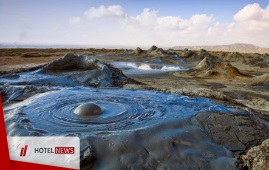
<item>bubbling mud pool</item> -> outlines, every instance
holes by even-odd
[[[200,112],[224,112],[232,114],[247,114],[246,112],[227,107],[223,105],[217,104],[213,101],[205,98],[199,98],[170,94],[139,90],[90,88],[81,86],[71,88],[59,87],[57,91],[50,91],[42,94],[38,94],[21,102],[8,106],[4,106],[5,119],[6,127],[8,136],[76,136],[80,137],[81,149],[81,169],[92,169],[188,169],[235,169],[235,160],[231,152],[223,147],[215,144],[199,127],[195,126],[190,123],[190,118]],[[77,108],[91,102],[103,110],[97,117],[85,119],[79,116],[74,112]],[[91,104],[89,108],[94,107]]]
[[[178,119],[188,118],[200,112],[209,112],[245,113],[244,112],[223,106],[214,104],[211,100],[203,98],[196,98],[178,95],[158,93],[149,91],[116,89],[98,89],[81,87],[79,88],[64,88],[58,91],[52,91],[36,95],[24,101],[4,108],[6,119],[8,135],[12,135],[26,136],[36,132],[39,135],[79,135],[96,134],[103,131],[115,131],[134,130],[147,128],[153,125],[160,124],[173,120]],[[77,107],[86,103],[94,103],[100,107],[102,111],[99,115],[92,119],[84,119],[74,113]]]

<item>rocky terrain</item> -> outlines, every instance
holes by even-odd
[[[244,155],[242,155],[239,161],[239,167],[241,168],[248,167],[248,169],[253,170],[259,169],[264,170],[268,169],[269,165],[269,139],[268,139],[264,141],[259,145],[252,148]]]
[[[116,135],[105,136],[106,140],[101,137],[91,136],[85,139],[86,143],[90,141],[90,151],[83,157],[82,166],[97,169],[104,163],[110,163],[115,168],[136,168],[142,165],[144,169],[169,168],[174,169],[178,167],[185,169],[220,169],[235,169],[234,159],[237,159],[237,169],[269,169],[267,160],[269,131],[269,55],[260,53],[245,53],[220,51],[194,50],[189,49],[175,50],[164,50],[153,45],[149,50],[143,50],[138,47],[134,49],[116,49],[112,50],[102,49],[8,49],[0,49],[1,73],[0,81],[2,94],[5,102],[4,107],[13,109],[13,104],[23,101],[36,94],[57,90],[60,96],[62,90],[55,87],[52,82],[59,84],[59,76],[64,76],[64,81],[77,82],[84,87],[109,87],[118,87],[129,89],[157,91],[164,95],[184,95],[196,98],[188,99],[184,105],[195,110],[202,108],[188,103],[195,102],[202,104],[197,97],[207,98],[222,106],[209,106],[204,103],[205,110],[200,110],[188,120],[184,119],[180,121],[158,126],[153,129],[140,130],[133,133],[120,133]],[[125,100],[129,102],[136,99],[141,107],[143,102],[149,103],[154,94],[145,94],[152,97],[146,98],[139,96],[132,99],[127,98],[129,93],[143,93],[138,91],[131,92],[124,91],[118,95],[126,99],[116,99],[115,101]],[[51,77],[45,77],[48,83],[35,86],[38,81],[26,81],[22,79],[26,74],[29,79],[29,73],[40,78],[39,74],[51,76],[57,76],[57,81]],[[170,99],[166,96],[162,103],[163,107],[167,104],[175,105],[182,103],[181,99]],[[16,113],[20,113],[20,119],[25,119],[25,115],[16,109],[10,111],[11,116],[8,121],[17,120]],[[190,154],[186,147],[192,148],[195,156],[188,160],[183,157]],[[119,164],[115,164],[116,160],[111,158],[113,153],[122,158]],[[170,110],[157,105],[150,105],[158,108],[153,113],[159,110]],[[116,64],[112,66],[113,62],[124,62],[128,67]],[[178,160],[186,163],[186,167],[176,164]],[[102,148],[106,148],[108,155],[101,154]],[[131,69],[136,69],[136,74],[129,74]],[[130,153],[136,153],[140,159],[137,159]],[[67,84],[63,86],[77,86],[77,84]],[[194,145],[195,141],[190,136],[201,143]],[[209,140],[213,143],[208,144],[202,142]],[[85,150],[89,149],[89,144],[85,144]],[[185,129],[192,134],[184,134]],[[182,151],[182,155],[173,155],[174,152],[178,154]],[[127,148],[137,148],[133,150],[124,150]],[[73,88],[74,94],[80,93]],[[110,143],[114,143],[115,147],[110,147]],[[18,126],[11,124],[11,129]],[[140,110],[150,110],[147,107]],[[139,144],[131,141],[141,141]],[[97,80],[100,84],[92,83]],[[11,131],[11,135],[17,132]],[[200,150],[197,146],[203,146]],[[17,85],[24,85],[18,88]],[[53,96],[54,93],[47,93]],[[70,52],[75,53],[65,55]],[[152,145],[146,141],[151,141]]]

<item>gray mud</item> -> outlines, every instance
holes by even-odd
[[[211,141],[201,129],[196,126],[191,125],[187,119],[179,119],[181,120],[167,122],[160,125],[156,125],[149,128],[133,131],[123,132],[119,134],[109,135],[105,137],[100,136],[94,137],[89,137],[82,140],[86,143],[81,147],[85,149],[84,154],[88,150],[91,156],[91,159],[83,169],[88,169],[90,166],[93,169],[170,169],[187,169],[185,170],[194,169],[192,170],[201,169],[235,169],[235,160],[233,157],[231,152],[223,147],[215,144]]]
[[[249,108],[253,106],[267,110],[267,98],[265,89],[260,89],[257,95],[257,88],[252,88],[253,92],[248,92],[250,87],[229,83],[223,83],[217,79],[209,79],[195,78],[199,72],[193,76],[187,71],[206,57],[210,60],[220,63],[219,57],[214,56],[203,50],[196,52],[185,50],[180,53],[169,54],[162,49],[153,46],[147,51],[137,49],[131,53],[127,50],[119,55],[109,54],[95,56],[105,59],[113,65],[107,64],[89,56],[68,54],[61,58],[51,62],[44,66],[27,72],[2,75],[0,79],[1,91],[4,97],[4,108],[6,128],[8,136],[79,136],[81,141],[81,169],[159,169],[187,169],[236,169],[236,157],[250,147],[259,144],[268,137],[269,132],[268,123],[258,117]],[[268,75],[253,79],[253,85],[260,86],[268,83]],[[251,97],[262,98],[258,103],[250,103]],[[116,87],[135,88],[141,90],[120,89]],[[148,91],[142,89],[158,90],[164,92]],[[81,113],[75,111],[83,105]],[[128,78],[125,74],[144,83]],[[218,99],[224,101],[217,101],[213,99]],[[231,65],[226,64],[224,68]]]
[[[112,131],[133,130],[147,128],[152,125],[158,124],[167,121],[177,119],[188,118],[200,112],[215,112],[240,113],[245,114],[246,112],[230,108],[223,105],[217,105],[209,99],[201,98],[197,98],[178,95],[166,94],[148,91],[136,90],[110,89],[96,89],[81,87],[75,88],[64,88],[61,90],[48,92],[34,96],[21,102],[5,107],[7,129],[12,129],[7,131],[9,135],[31,135],[32,132],[26,130],[31,128],[43,130],[47,132],[44,134],[59,135],[70,135],[79,134],[84,135],[102,132],[103,131]],[[79,105],[92,102],[101,107],[103,111],[97,119],[84,119],[77,116],[74,111]],[[31,126],[25,126],[22,122],[30,123]]]
[[[132,168],[157,169],[165,169],[169,168],[174,169],[215,169],[219,167],[223,169],[235,169],[235,161],[230,151],[221,146],[216,145],[200,128],[190,123],[190,118],[200,112],[211,112],[237,114],[249,114],[249,113],[231,108],[215,103],[209,99],[190,97],[179,95],[166,94],[149,91],[135,90],[111,89],[98,89],[82,87],[75,88],[62,88],[61,90],[48,92],[36,95],[21,102],[8,106],[4,108],[7,133],[10,136],[55,136],[59,135],[68,136],[79,136],[82,141],[81,159],[83,167],[91,166],[95,169],[128,169]],[[97,118],[87,119],[81,118],[73,112],[80,104],[93,102],[102,108],[103,112]],[[84,164],[86,160],[92,160]]]

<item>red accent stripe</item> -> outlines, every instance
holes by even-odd
[[[28,145],[25,145],[24,149],[23,156],[26,156]]]
[[[12,170],[25,170],[29,169],[29,170],[33,169],[44,170],[73,170],[75,169],[67,168],[59,167],[47,165],[38,164],[25,162],[10,160],[11,164]]]
[[[6,135],[5,125],[4,118],[4,114],[2,104],[2,100],[1,91],[0,93],[0,145],[1,157],[0,161],[1,169],[10,170],[11,168],[9,155],[8,146]]]
[[[21,148],[20,155],[21,156],[23,156],[24,148]]]

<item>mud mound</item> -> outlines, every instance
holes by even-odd
[[[220,62],[221,60],[216,56],[212,55],[207,51],[203,49],[202,49],[198,51],[194,54],[198,57],[195,58],[203,58],[201,59],[207,58],[211,60],[216,62]]]
[[[202,49],[198,51],[198,55],[201,56],[206,56],[211,54],[207,53],[209,52],[203,49]]]
[[[239,168],[240,169],[259,170],[264,170],[269,169],[269,139],[263,141],[261,145],[253,147],[244,155],[242,155],[239,161],[241,162]]]
[[[30,72],[16,74],[16,78],[5,76],[0,78],[0,83],[10,82],[10,84],[18,84],[23,85],[27,84],[46,85],[69,86],[75,86],[79,85],[97,87],[111,87],[115,86],[120,87],[126,84],[142,84],[138,82],[125,76],[122,71],[98,60],[92,57],[85,55],[66,54],[64,57],[57,59],[46,65],[42,68],[38,70]]]
[[[143,51],[141,48],[137,47],[134,52],[135,52],[136,55],[138,55],[142,53]]]
[[[196,64],[205,58],[206,58],[216,61],[222,61],[216,56],[211,55],[208,51],[207,51],[203,49],[202,49],[198,51],[193,51],[186,49],[182,50],[184,51],[177,51],[177,54],[188,63],[191,64]]]
[[[269,55],[267,54],[262,54],[264,55],[259,55],[255,57],[253,61],[251,63],[252,65],[257,66],[263,68],[264,68],[269,66]]]
[[[254,77],[250,80],[250,84],[253,85],[260,85],[264,86],[262,85],[269,86],[269,73],[266,74]]]
[[[241,53],[237,52],[227,53],[222,53],[218,52],[218,56],[224,61],[226,61],[236,63],[240,63],[249,65],[256,66],[263,68],[268,66],[269,64],[269,56],[267,54],[249,53]]]
[[[148,52],[151,52],[157,50],[157,46],[154,45],[152,46],[148,49]]]
[[[148,49],[147,54],[154,55],[165,55],[165,51],[161,48],[158,48],[158,47],[154,45]]]
[[[138,55],[139,55],[144,52],[143,51],[141,48],[137,47],[136,49],[131,52],[131,54]]]
[[[245,58],[241,53],[235,52],[233,52],[229,54],[223,58],[224,61],[235,62],[247,63],[246,62]]]
[[[105,67],[104,63],[101,62],[95,59],[96,58],[89,57],[85,55],[77,55],[71,53],[67,54],[61,58],[58,59],[51,62],[42,68],[41,71],[45,73],[53,73],[51,74],[58,72],[79,71],[88,70],[102,70],[102,67]]]
[[[237,68],[232,66],[229,62],[222,62],[210,59],[206,57],[198,64],[198,65],[188,72],[190,73],[194,76],[201,77],[210,77],[229,78],[240,77],[244,77],[247,75],[242,74]]]
[[[138,82],[125,76],[122,72],[122,71],[98,60],[92,57],[86,56],[87,55],[82,55],[66,54],[65,56],[50,63],[43,68],[42,67],[41,72],[51,74],[57,74],[61,73],[61,72],[65,74],[71,71],[70,76],[71,76],[73,80],[75,80],[83,85],[98,86],[120,86],[127,83],[138,83]]]
[[[191,56],[193,53],[191,50],[185,49],[184,49],[182,53],[182,57],[186,58]]]
[[[193,69],[196,70],[201,70],[199,71],[205,70],[209,70],[214,68],[214,62],[211,60],[207,58],[205,58]]]

